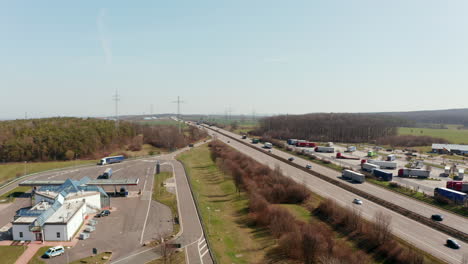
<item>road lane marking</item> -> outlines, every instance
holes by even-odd
[[[144,233],[146,226],[149,214],[150,208],[150,204],[152,199],[149,199],[148,202],[148,206],[146,215],[142,231],[140,240],[140,244],[142,244]],[[152,184],[150,190],[150,194],[152,194],[154,184]],[[154,166],[153,173],[153,180],[154,182],[154,178],[155,170],[156,168]],[[149,167],[147,170],[147,175],[148,177],[148,172],[150,169]],[[146,184],[146,181],[145,182]]]

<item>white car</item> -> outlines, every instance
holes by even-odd
[[[355,204],[362,205],[362,201],[359,199],[354,199],[353,202]]]

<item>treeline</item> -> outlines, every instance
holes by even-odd
[[[137,133],[143,135],[143,143],[152,145],[159,148],[170,149],[170,150],[183,147],[192,142],[197,141],[208,136],[207,132],[205,130],[201,130],[193,126],[189,126],[182,131],[180,134],[177,126],[169,125],[137,125],[136,127]]]
[[[449,141],[445,139],[441,138],[437,138],[429,136],[423,136],[405,135],[401,135],[399,136],[391,136],[379,138],[376,142],[379,145],[389,145],[395,147],[403,147],[426,146],[431,145],[434,143],[439,143],[444,144],[449,143]]]
[[[52,118],[6,121],[0,122],[0,161],[4,162],[25,161],[43,161],[72,159],[77,157],[84,158],[92,155],[98,152],[102,152],[127,144],[135,135],[135,130],[133,125],[125,122],[121,122],[116,130],[114,121],[94,119],[92,118],[70,118]]]
[[[369,142],[382,137],[397,135],[397,127],[405,125],[407,121],[400,119],[381,115],[363,114],[337,113],[319,113],[317,114],[295,115],[286,115],[267,117],[260,120],[260,127],[253,132],[258,135],[266,135],[270,137],[282,139],[293,138],[304,139],[314,141],[351,142],[349,143]]]
[[[402,112],[395,112],[379,113],[388,116],[392,116],[406,119],[413,122],[408,126],[413,127],[419,127],[418,123],[444,124],[461,124],[468,128],[468,109],[459,109],[437,110],[422,111]]]
[[[278,255],[303,263],[372,263],[372,259],[364,251],[368,252],[386,263],[401,263],[420,264],[424,263],[424,258],[417,252],[411,249],[405,249],[393,239],[389,217],[381,213],[377,214],[374,222],[365,221],[358,211],[340,207],[330,200],[325,200],[317,207],[309,206],[309,210],[325,221],[320,224],[316,221],[306,222],[297,220],[290,212],[279,204],[310,204],[311,192],[304,186],[284,176],[278,168],[273,170],[266,166],[261,164],[218,141],[210,143],[212,158],[220,169],[227,175],[231,175],[238,191],[244,191],[248,194],[249,206],[249,217],[254,225],[267,228],[278,241],[276,250]],[[327,225],[331,226],[337,231],[343,234],[350,240],[354,241],[362,251],[353,249],[345,240],[338,240],[335,233]]]

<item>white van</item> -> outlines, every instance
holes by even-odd
[[[54,246],[56,247],[52,247],[47,250],[44,255],[49,258],[61,255],[64,253],[64,247],[62,246]]]

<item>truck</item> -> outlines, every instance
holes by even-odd
[[[415,169],[402,169],[398,170],[398,176],[401,177],[410,177],[415,176],[419,178],[427,178],[430,176],[430,172],[429,170]]]
[[[104,172],[99,178],[104,179],[110,179],[112,176],[112,168],[107,168]]]
[[[458,178],[457,179],[459,180],[463,180],[464,176],[464,169],[459,169],[458,172]]]
[[[354,146],[349,146],[347,147],[345,152],[355,152],[356,151],[356,147]]]
[[[342,171],[342,176],[343,178],[351,180],[356,182],[363,183],[365,180],[365,175],[364,175],[360,173],[345,169],[345,170]]]
[[[311,142],[307,142],[308,141],[304,142],[297,142],[296,145],[298,147],[316,147],[316,143]]]
[[[336,155],[336,158],[339,159],[348,159],[353,160],[357,160],[361,159],[359,157],[345,156],[340,152],[339,151]]]
[[[246,139],[247,137],[247,135],[242,135],[242,139]]]
[[[468,182],[458,181],[447,181],[446,186],[446,188],[454,190],[461,192],[468,192]]]
[[[271,149],[273,147],[272,143],[268,142],[265,142],[264,144],[264,148],[269,149]]]
[[[382,179],[384,181],[392,181],[393,175],[391,172],[384,171],[379,169],[374,169],[373,171],[373,175],[378,178]]]
[[[389,154],[391,155],[387,155],[386,161],[395,161],[396,159],[396,155],[394,154]]]
[[[378,165],[369,163],[365,162],[367,163],[362,163],[361,166],[362,170],[369,172],[371,172],[376,169],[380,169],[380,167]]]
[[[450,176],[450,172],[451,170],[450,166],[445,166],[443,176],[448,177]]]
[[[367,156],[368,157],[373,157],[377,155],[374,151],[368,151]]]
[[[466,202],[467,198],[467,194],[465,193],[449,189],[440,187],[438,187],[434,189],[434,195],[435,197],[440,196],[444,197],[458,204],[462,204]]]
[[[320,152],[333,153],[334,151],[334,147],[329,147],[321,146],[317,146],[319,147],[315,147],[315,152]]]
[[[395,162],[386,161],[376,160],[372,160],[370,159],[366,161],[369,163],[375,164],[379,166],[380,166],[381,169],[396,169],[397,167],[397,163]]]
[[[328,147],[332,147],[333,146],[333,142],[327,142],[326,146]]]
[[[116,156],[106,157],[102,158],[98,164],[99,165],[104,165],[109,164],[122,162],[125,158],[123,155],[119,155],[121,156]]]
[[[259,139],[255,138],[254,138],[251,140],[252,144],[256,144],[259,143]]]
[[[288,139],[287,142],[288,145],[296,145],[297,141],[297,139]]]

